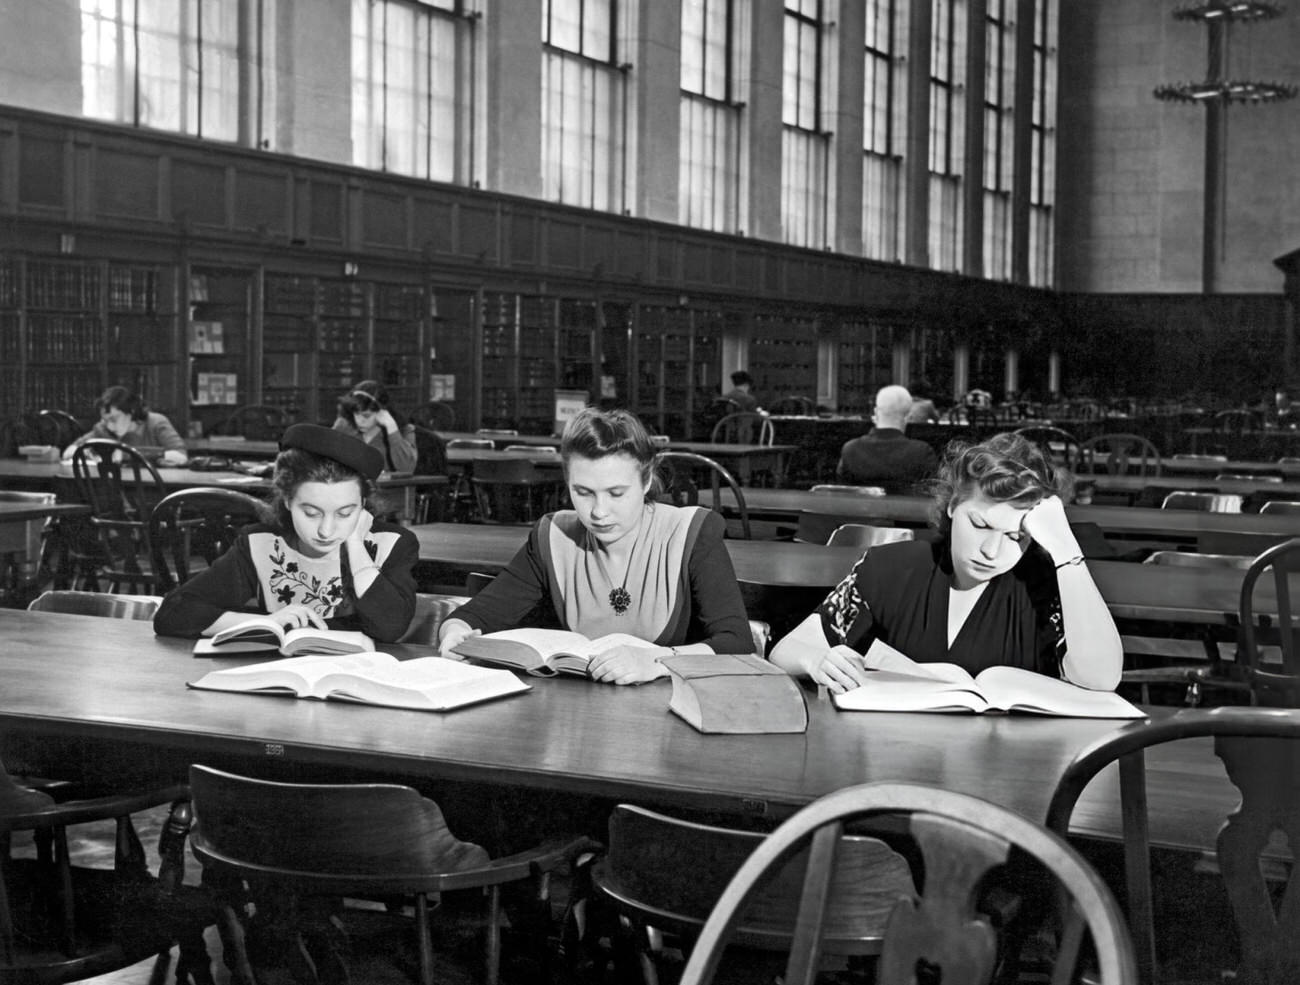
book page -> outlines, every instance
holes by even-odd
[[[889,644],[879,639],[875,639],[861,659],[865,670],[881,670],[961,684],[972,688],[975,680],[969,673],[956,664],[943,662],[930,662],[922,663],[913,660]]]
[[[405,661],[393,661],[360,673],[328,673],[314,683],[313,696],[357,701],[393,707],[429,710],[444,710],[529,690],[528,686],[508,671],[486,668],[438,657],[429,657]]]
[[[211,636],[212,644],[219,646],[229,640],[239,639],[247,643],[263,642],[268,643],[273,647],[281,646],[285,638],[283,629],[278,622],[268,615],[256,615],[248,618]]]
[[[384,653],[368,652],[341,656],[313,656],[288,658],[212,671],[190,685],[197,688],[237,691],[282,690],[305,696],[311,695],[320,679],[335,672],[363,674],[376,672],[388,664],[397,663],[396,658]]]
[[[284,641],[280,649],[285,655],[291,655],[311,653],[322,654],[354,653],[374,650],[374,642],[364,633],[357,631],[322,629],[309,626],[291,630],[284,635]]]
[[[845,710],[878,711],[985,711],[990,706],[974,684],[955,683],[925,675],[914,675],[887,670],[869,671],[865,684],[846,692],[833,695],[833,701],[838,708]]]
[[[981,672],[976,679],[993,708],[1010,711],[1021,711],[1070,717],[1120,718],[1145,718],[1143,711],[1113,692],[1092,690],[1030,671],[1012,667],[991,667]]]

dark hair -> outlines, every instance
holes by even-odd
[[[617,454],[626,454],[637,462],[643,483],[651,483],[647,499],[655,498],[663,486],[656,473],[657,451],[645,427],[635,415],[624,409],[602,410],[588,406],[574,416],[565,428],[561,441],[560,453],[567,474],[569,461],[574,455],[589,459],[598,459]]]
[[[948,509],[978,493],[997,503],[1011,503],[1026,510],[1053,494],[1068,502],[1073,489],[1074,477],[1067,469],[1054,465],[1040,447],[1021,435],[1013,433],[999,433],[978,444],[955,441],[948,445],[936,479],[932,485],[934,525],[946,536],[952,526]]]
[[[390,398],[385,386],[377,380],[365,380],[355,385],[348,393],[340,396],[338,403],[338,415],[355,427],[355,413],[388,408]]]
[[[745,370],[739,370],[731,373],[730,378],[734,386],[747,385],[753,385],[752,377]]]
[[[301,485],[307,482],[337,483],[353,480],[359,483],[363,505],[374,513],[375,483],[351,468],[335,460],[298,448],[290,448],[280,452],[275,461],[272,482],[274,493],[269,506],[275,520],[284,532],[293,530],[292,520],[287,504],[296,494]]]
[[[107,388],[96,401],[96,409],[101,414],[111,409],[118,409],[128,414],[133,420],[142,421],[147,419],[147,407],[135,392],[124,386],[117,385]]]

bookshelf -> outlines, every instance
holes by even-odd
[[[315,277],[268,273],[263,278],[261,352],[261,404],[280,408],[293,420],[312,419],[316,406],[317,354],[316,331],[317,286]]]
[[[841,324],[838,345],[838,373],[836,383],[836,407],[839,413],[869,415],[874,407],[875,395],[879,388],[892,382],[892,354],[894,331],[891,327],[875,322],[846,322]]]
[[[635,323],[628,332],[633,342],[636,379],[636,389],[633,409],[652,431],[677,437],[705,438],[704,425],[696,422],[719,393],[721,370],[721,342],[726,320],[722,312],[681,306],[642,305],[635,311]]]
[[[427,303],[425,291],[418,285],[380,283],[373,285],[373,363],[369,378],[378,379],[388,390],[392,406],[404,415],[426,399],[423,394],[423,377],[428,345],[426,339]]]
[[[436,286],[431,290],[430,307],[431,326],[429,345],[430,378],[426,399],[438,401],[452,407],[456,415],[457,429],[470,427],[480,416],[476,403],[476,364],[480,348],[476,343],[480,297],[475,291]]]
[[[202,434],[208,434],[240,405],[254,402],[255,389],[251,375],[253,271],[191,265],[188,272],[186,304],[187,310],[186,339],[189,373],[189,425],[198,427]]]
[[[795,317],[788,315],[759,314],[754,318],[748,356],[748,370],[754,380],[753,391],[762,406],[768,406],[784,396],[799,395],[815,398],[818,391],[817,346],[820,321],[814,317]]]

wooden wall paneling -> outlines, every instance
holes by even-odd
[[[24,128],[19,137],[18,170],[18,202],[23,211],[43,211],[57,215],[68,216],[71,199],[68,141],[57,131]]]
[[[506,265],[513,267],[533,267],[539,265],[539,224],[535,217],[516,213],[505,213],[507,232],[505,239],[508,251],[503,260]]]
[[[95,217],[137,223],[143,220],[156,221],[160,218],[160,174],[161,160],[158,156],[106,146],[96,148],[92,170],[93,186],[91,210]]]
[[[210,227],[225,229],[228,225],[226,199],[226,168],[178,156],[173,162],[171,170],[172,182],[171,197],[173,218],[184,228]]]
[[[461,203],[457,207],[457,238],[453,247],[454,253],[481,263],[496,266],[501,260],[498,234],[499,218],[498,209],[486,204]]]
[[[291,208],[294,202],[292,173],[285,171],[266,171],[242,167],[235,170],[234,177],[232,227],[236,230],[251,231],[262,237],[274,236],[287,239],[292,228]]]
[[[544,224],[544,253],[548,264],[553,267],[571,270],[581,269],[583,260],[582,253],[583,225],[577,222],[552,218]]]
[[[403,248],[407,246],[408,238],[406,196],[385,193],[368,187],[364,192],[364,205],[361,211],[361,244],[385,248]]]
[[[623,280],[640,281],[644,278],[646,269],[645,237],[622,229],[615,231],[612,257],[607,262],[607,266],[612,268],[610,272]]]
[[[338,244],[344,241],[345,191],[343,182],[312,179],[310,183],[310,217],[308,225],[310,241],[331,244]]]

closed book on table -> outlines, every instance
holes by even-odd
[[[660,659],[670,672],[672,683],[671,710],[701,732],[728,734],[800,733],[806,731],[808,719],[802,691],[788,674],[756,655],[683,654]]]

